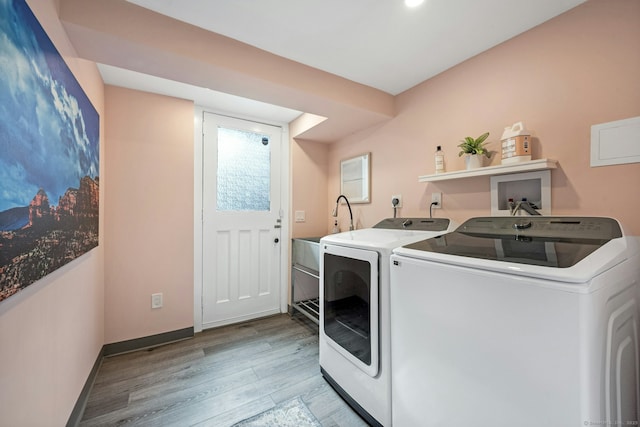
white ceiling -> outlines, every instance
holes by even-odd
[[[136,4],[174,18],[238,40],[281,56],[383,91],[394,95],[402,92],[476,55],[548,20],[584,2],[586,0],[427,0],[415,9],[407,8],[401,0],[126,0]],[[122,85],[127,75],[120,73],[117,81],[113,80],[107,83]]]

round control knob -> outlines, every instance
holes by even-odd
[[[532,222],[530,221],[524,220],[513,224],[513,228],[514,228],[517,230],[521,230],[529,228],[532,226]]]

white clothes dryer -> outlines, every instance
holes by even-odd
[[[481,426],[550,426],[637,425],[640,408],[639,376],[640,278],[640,238],[623,235],[619,222],[609,218],[575,217],[489,217],[469,219],[454,232],[397,248],[391,258],[391,310],[393,423],[395,427],[468,425]]]
[[[372,228],[344,232],[323,237],[320,242],[320,320],[319,357],[322,374],[337,392],[371,425],[391,426],[391,384],[389,297],[389,274],[390,256],[393,248],[454,230],[454,224],[449,219],[401,218],[385,219]]]

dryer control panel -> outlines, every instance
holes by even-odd
[[[372,227],[374,228],[389,229],[403,230],[401,229],[420,231],[447,231],[451,220],[444,218],[387,218]]]

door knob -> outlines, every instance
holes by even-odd
[[[274,243],[278,243],[279,242],[279,238],[275,238],[274,241]]]

